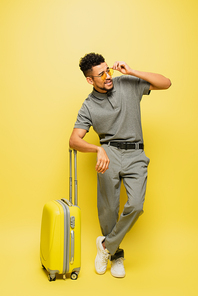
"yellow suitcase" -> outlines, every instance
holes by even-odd
[[[43,268],[48,271],[48,277],[49,281],[56,281],[56,274],[62,274],[64,279],[66,279],[66,274],[70,274],[71,279],[77,279],[81,265],[81,211],[78,206],[77,187],[77,151],[74,150],[75,191],[74,204],[72,202],[72,150],[69,150],[70,154],[70,186],[69,200],[65,199],[50,201],[44,205],[41,226],[40,249],[40,259]]]

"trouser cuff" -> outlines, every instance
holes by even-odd
[[[124,258],[124,250],[119,248],[119,250],[118,248],[114,255],[111,255],[110,257],[110,261],[116,260],[117,259],[121,257]]]

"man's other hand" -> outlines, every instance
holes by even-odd
[[[98,173],[102,173],[102,174],[108,169],[110,161],[107,155],[105,150],[101,147],[98,147],[97,156],[97,163],[95,168]]]

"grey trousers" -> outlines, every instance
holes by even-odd
[[[97,197],[98,215],[102,233],[105,237],[105,245],[111,255],[114,255],[118,249],[121,242],[126,234],[131,228],[143,212],[143,205],[145,197],[147,178],[147,167],[150,161],[142,149],[136,150],[128,150],[120,149],[105,144],[102,146],[105,150],[110,160],[109,169],[103,174],[98,174],[97,193]],[[120,192],[120,188],[122,180],[127,192],[128,199],[124,207],[123,211],[119,217]]]

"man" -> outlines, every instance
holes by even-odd
[[[82,152],[93,152],[97,153],[97,161],[96,165],[97,177],[97,203],[99,220],[103,236],[99,236],[96,241],[97,251],[95,262],[95,269],[98,274],[105,274],[109,257],[111,261],[111,274],[116,277],[125,277],[125,271],[123,263],[124,257],[124,251],[119,246],[125,235],[129,231],[143,211],[143,206],[146,188],[147,174],[147,168],[149,161],[144,152],[140,113],[140,102],[143,95],[149,95],[151,90],[168,89],[171,84],[170,80],[159,74],[143,72],[131,69],[125,62],[116,61],[110,69],[102,55],[91,53],[84,56],[80,61],[79,65],[85,76],[88,83],[93,86],[93,90],[84,102],[79,112],[70,140],[70,147]],[[91,125],[99,136],[101,146],[97,146],[86,142],[83,138],[89,130]],[[118,220],[120,189],[121,181],[123,181],[128,197],[127,203],[125,204],[123,212]],[[113,70],[120,71],[122,75],[112,79]]]

